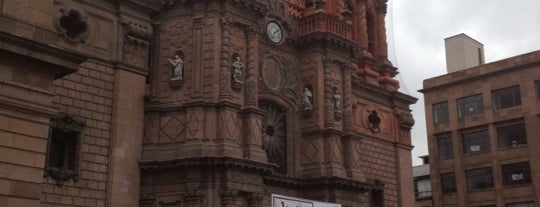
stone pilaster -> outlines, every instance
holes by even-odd
[[[247,198],[247,201],[248,207],[260,207],[264,206],[262,204],[263,197],[262,194],[258,193],[250,193]]]
[[[186,205],[186,207],[202,207],[202,203],[204,198],[204,196],[201,192],[197,191],[191,191],[185,196],[184,197],[184,201]]]
[[[252,107],[256,108],[258,101],[257,95],[258,87],[258,42],[259,42],[257,33],[255,28],[247,28],[247,70],[246,74],[245,97],[245,103],[244,103],[246,107]]]
[[[323,67],[324,81],[324,126],[327,127],[333,127],[334,125],[334,113],[333,100],[332,93],[333,95],[332,86],[332,79],[331,70],[336,66],[334,62],[334,60],[327,58],[323,58],[323,63],[324,69]]]
[[[231,93],[230,89],[231,83],[230,65],[231,59],[230,50],[231,46],[230,44],[230,40],[231,20],[223,18],[225,19],[221,19],[221,32],[222,30],[221,37],[222,41],[221,50],[220,81],[220,85],[219,98],[222,100],[227,100],[231,99]]]
[[[382,2],[380,3],[382,4],[377,7],[377,28],[376,29],[378,37],[377,36],[379,53],[378,54],[380,59],[387,59],[388,55],[387,49],[386,32],[385,18],[387,10],[387,6],[386,3]]]
[[[234,190],[224,190],[220,192],[221,200],[221,206],[226,207],[235,207],[238,195],[238,191]]]
[[[366,1],[359,1],[357,4],[357,9],[358,13],[357,14],[359,17],[359,22],[358,26],[360,28],[357,30],[359,39],[360,46],[363,48],[368,48],[368,40],[367,21],[366,22],[367,14],[367,5]]]
[[[351,63],[343,66],[342,70],[343,78],[343,83],[342,81],[343,87],[342,91],[343,103],[343,131],[347,133],[353,132],[352,131],[352,119],[353,115],[352,104],[352,71],[356,71],[357,70],[357,66]]]

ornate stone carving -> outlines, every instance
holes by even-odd
[[[231,76],[232,84],[232,88],[237,91],[241,89],[243,85],[243,78],[244,62],[242,62],[241,57],[237,55],[232,65],[232,78]]]
[[[51,134],[50,132],[48,151],[46,160],[45,177],[49,177],[49,176],[55,180],[58,186],[62,186],[64,182],[71,180],[76,181],[78,180],[78,176],[80,144],[80,135],[85,125],[84,121],[65,114],[61,114],[51,119]],[[64,148],[66,154],[51,150],[58,150],[59,147]],[[62,143],[60,144],[54,144],[52,143]],[[52,163],[50,159],[54,159]]]
[[[367,118],[368,118],[369,126],[368,126],[371,131],[372,129],[372,132],[380,132],[381,128],[380,130],[381,119],[378,114],[376,110],[372,110],[371,112],[368,111],[369,114]]]
[[[265,111],[265,115],[263,119],[262,126],[262,148],[266,151],[267,155],[268,162],[276,164],[280,167],[281,170],[284,170],[286,166],[286,139],[287,135],[286,130],[286,119],[284,109],[274,104],[264,102],[259,104],[259,108]]]
[[[398,120],[401,128],[406,130],[410,130],[411,129],[415,122],[411,114],[401,113],[398,116]]]
[[[231,95],[229,90],[231,83],[229,67],[230,63],[230,47],[231,49],[230,40],[230,36],[232,20],[228,18],[223,18],[220,20],[221,28],[221,38],[222,42],[221,49],[220,83],[219,99],[230,99]]]
[[[57,15],[54,22],[55,27],[59,35],[62,36],[65,41],[70,44],[74,44],[85,43],[88,38],[88,33],[89,27],[86,15],[85,15],[79,11],[74,9],[70,9],[62,8],[60,10],[61,14]]]

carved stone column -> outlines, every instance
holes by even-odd
[[[359,38],[357,41],[359,41],[361,47],[367,49],[368,45],[368,39],[367,22],[366,17],[367,19],[367,11],[366,13],[367,7],[367,1],[365,0],[359,0],[361,1],[357,1],[357,14],[355,14],[359,17],[358,20],[359,20],[358,25],[359,29],[357,30]]]
[[[324,69],[323,67],[324,81],[324,126],[327,127],[333,127],[334,125],[334,112],[332,92],[332,81],[331,71],[335,65],[334,60],[333,60],[329,58],[323,58],[323,63]]]
[[[238,195],[238,191],[234,190],[224,190],[220,192],[221,199],[221,203],[223,207],[234,207],[236,206],[236,202]]]
[[[258,101],[257,93],[258,89],[258,47],[258,36],[255,28],[247,28],[247,70],[246,74],[245,95],[245,107],[251,107],[256,108]]]
[[[230,50],[231,46],[230,44],[230,40],[231,20],[227,19],[221,19],[220,24],[221,22],[222,38],[221,52],[220,77],[220,84],[219,99],[223,100],[227,100],[231,99],[231,93],[230,89],[231,83],[230,65],[231,59]]]
[[[342,69],[343,79],[343,90],[343,96],[342,94],[343,100],[343,128],[344,132],[352,132],[352,119],[353,115],[352,106],[352,78],[351,80],[352,75],[352,71],[356,71],[358,67],[354,64],[352,63],[348,63],[350,64],[345,64]]]
[[[247,201],[248,207],[262,207],[262,201],[263,197],[262,194],[258,193],[250,193],[247,198]]]
[[[387,10],[387,5],[385,2],[381,2],[381,3],[377,8],[377,18],[378,25],[377,23],[378,28],[376,28],[378,33],[379,57],[385,59],[388,57],[386,35],[385,18]]]
[[[201,191],[191,191],[184,197],[184,201],[186,205],[186,207],[202,207],[202,204],[204,196]]]

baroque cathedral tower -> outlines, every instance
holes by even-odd
[[[142,158],[140,162],[142,206],[153,206],[157,202],[186,203],[190,206],[270,206],[270,194],[276,194],[337,203],[347,206],[410,206],[412,195],[403,194],[411,190],[410,129],[413,124],[409,107],[416,99],[395,91],[399,86],[394,77],[398,72],[388,60],[385,28],[386,0],[307,0],[236,0],[232,1],[171,1],[161,13],[154,17],[154,30],[150,87],[145,108],[145,131]],[[174,65],[174,57],[181,61],[180,65]]]
[[[124,0],[120,1],[86,0],[0,0],[0,56],[8,57],[0,60],[0,135],[8,140],[0,142],[0,154],[4,154],[0,168],[0,189],[0,206],[61,206],[170,207],[243,206],[248,207],[305,205],[317,207],[317,202],[330,206],[357,207],[413,207],[413,192],[410,130],[414,123],[409,106],[417,99],[399,92],[399,82],[394,78],[398,72],[388,59],[385,24],[388,0]]]

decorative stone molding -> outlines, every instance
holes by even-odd
[[[54,17],[53,24],[56,29],[59,36],[60,36],[69,44],[75,45],[80,44],[87,42],[89,35],[89,26],[86,14],[78,10],[65,8],[61,8],[59,14]]]
[[[81,142],[82,137],[81,136],[85,123],[84,121],[65,114],[61,114],[51,119],[49,135],[49,142],[47,152],[45,172],[44,177],[52,177],[60,188],[64,182],[71,180],[75,182],[78,180],[79,158]],[[60,140],[63,144],[58,146],[70,149],[64,149],[73,152],[71,153],[53,155],[54,151],[57,148],[52,144],[60,141],[53,141],[53,139]],[[51,157],[55,157],[58,161],[49,162]]]
[[[413,125],[415,124],[415,122],[411,114],[401,113],[398,116],[398,120],[401,128],[405,130],[411,130]]]

